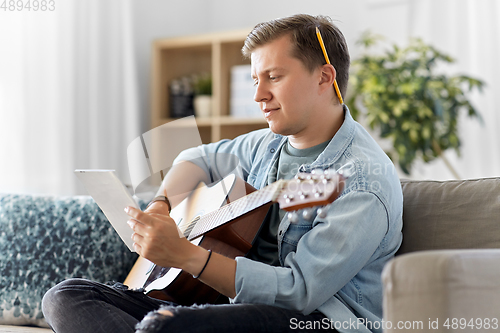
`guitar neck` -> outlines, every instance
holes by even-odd
[[[251,193],[228,204],[223,206],[219,209],[199,217],[190,222],[189,224],[183,232],[184,236],[190,241],[234,219],[270,202],[274,202],[284,183],[284,181],[278,181],[268,186],[267,186],[262,189]]]
[[[260,190],[253,192],[218,209],[202,216],[196,218],[188,223],[183,232],[184,236],[190,241],[234,219],[270,202],[278,202],[281,209],[288,211],[328,204],[332,202],[339,196],[343,189],[346,178],[342,175],[334,172],[330,173],[328,169],[321,173],[307,174],[302,172],[296,175],[294,180],[279,180],[267,186]]]

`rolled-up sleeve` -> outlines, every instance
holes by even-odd
[[[252,261],[245,258],[237,258],[236,283],[236,296],[232,302],[270,304],[300,311],[308,315],[337,293],[342,288],[364,267],[376,256],[389,226],[389,219],[386,207],[376,194],[366,191],[352,191],[338,198],[331,206],[325,219],[316,217],[311,225],[313,227],[298,239],[294,250],[290,250],[285,259],[283,267],[276,267]],[[284,243],[293,224],[284,235]]]
[[[243,299],[245,303],[270,304],[275,304],[275,298],[278,292],[278,277],[275,270],[280,268],[269,265],[242,257],[236,257],[237,267],[235,286],[238,293],[236,297],[233,301],[238,302]]]

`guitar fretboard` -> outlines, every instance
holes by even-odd
[[[191,221],[184,231],[184,236],[190,241],[230,221],[255,209],[274,200],[277,193],[283,185],[283,183],[278,181],[257,191],[253,192],[226,205],[217,210],[213,211]]]

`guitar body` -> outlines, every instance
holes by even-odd
[[[184,305],[215,303],[220,295],[218,292],[196,279],[190,274],[175,268],[168,268],[156,266],[146,259],[139,257],[124,283],[131,288],[145,288],[147,295],[159,299],[173,302],[177,304]],[[268,203],[212,230],[191,242],[204,248],[233,259],[239,256],[244,256],[249,252],[267,214],[272,203]],[[216,193],[217,189],[203,187],[199,199],[191,197],[191,202],[185,203],[194,211],[193,215],[198,215],[207,211],[219,209],[220,203],[220,193]],[[229,195],[226,202],[230,202],[256,190],[252,186],[240,179],[235,178],[232,186],[226,183],[225,190],[229,187]],[[206,206],[206,200],[200,199],[219,195],[219,200],[211,204],[212,207],[193,208],[193,206]],[[189,219],[195,219],[185,211],[176,214],[173,209],[172,216],[177,223],[185,218],[178,215],[183,214]]]
[[[198,245],[206,249],[211,249],[212,251],[233,259],[239,256],[245,256],[249,251],[260,229],[271,204],[269,203],[209,232],[202,237],[201,241]],[[150,290],[147,294],[152,297],[173,302],[181,305],[185,305],[215,303],[220,295],[217,291],[206,285],[198,280],[193,278],[192,275],[181,270],[175,270],[177,275],[175,279],[167,286],[163,289]]]

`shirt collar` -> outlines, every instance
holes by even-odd
[[[356,122],[352,117],[348,108],[345,104],[343,107],[344,111],[344,120],[341,126],[325,149],[311,165],[302,165],[299,170],[302,172],[309,172],[315,168],[327,168],[336,163],[345,151],[352,141],[354,136]],[[280,139],[280,147],[287,141],[288,137],[278,134],[274,134],[274,139]]]
[[[341,126],[325,149],[311,165],[304,165],[304,171],[309,172],[315,168],[326,168],[336,163],[351,143],[353,139],[355,130],[355,122],[350,113],[348,107],[344,104],[344,120]]]

